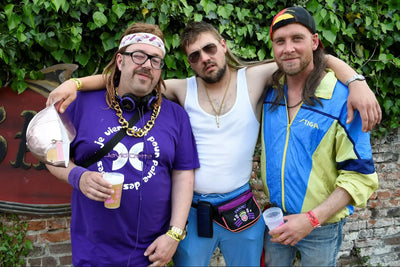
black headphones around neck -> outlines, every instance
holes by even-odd
[[[150,110],[158,98],[158,93],[155,89],[149,94],[147,95],[142,97],[138,97],[130,93],[126,93],[121,98],[120,96],[116,94],[115,97],[124,111],[133,111],[134,109],[145,110],[143,111]]]

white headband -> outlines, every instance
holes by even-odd
[[[119,49],[126,46],[133,44],[140,43],[148,44],[158,48],[163,52],[163,56],[165,56],[165,46],[163,42],[158,36],[148,33],[133,33],[135,34],[130,34],[123,37],[119,46]]]

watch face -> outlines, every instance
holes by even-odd
[[[182,235],[184,231],[184,230],[181,229],[177,227],[173,226],[169,228],[171,229],[171,230],[175,232],[179,235]]]

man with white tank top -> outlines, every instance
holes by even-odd
[[[272,74],[278,69],[274,62],[268,61],[249,64],[241,61],[232,54],[222,36],[212,25],[205,22],[195,22],[187,25],[181,36],[181,46],[185,50],[189,64],[196,75],[186,79],[173,79],[165,81],[166,87],[164,93],[167,98],[177,102],[184,107],[189,116],[198,151],[200,166],[195,172],[194,197],[188,219],[186,239],[181,239],[173,260],[175,266],[208,266],[215,249],[219,247],[224,257],[227,266],[260,266],[265,226],[262,216],[246,229],[241,231],[230,231],[214,220],[210,221],[199,208],[199,203],[208,203],[214,206],[209,209],[214,210],[216,205],[233,200],[251,190],[249,182],[251,176],[253,155],[260,127],[260,118],[263,101],[264,88],[272,83]],[[368,131],[380,120],[381,112],[375,97],[364,80],[351,83],[349,99],[349,120],[353,113],[353,109],[358,109],[363,119],[363,130]],[[75,97],[76,83],[67,81],[51,93],[48,99],[49,104],[61,98],[65,99],[60,109],[61,113]],[[334,70],[339,80],[345,82],[355,74],[354,70],[342,61],[332,56],[327,56],[328,66]],[[104,80],[101,75],[80,78],[80,90],[96,90],[104,87]],[[211,219],[215,219],[215,212]],[[209,235],[204,236],[206,230]]]

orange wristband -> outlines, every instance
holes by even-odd
[[[321,226],[317,218],[312,210],[309,211],[305,213],[307,217],[312,225],[314,229],[320,227],[321,227]]]

